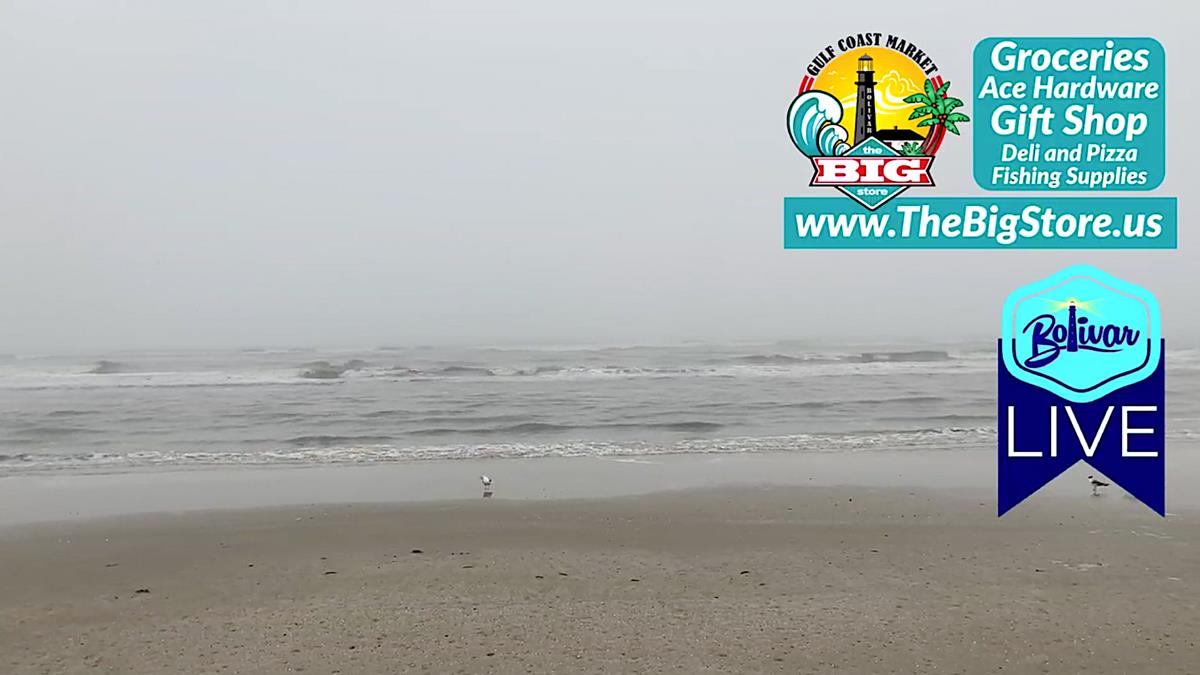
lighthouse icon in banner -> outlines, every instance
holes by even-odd
[[[1088,266],[1076,266],[1012,292],[1004,304],[999,345],[998,420],[998,509],[1000,516],[1080,460],[1087,463],[1160,514],[1165,514],[1164,474],[1165,430],[1164,344],[1158,303],[1149,291]]]

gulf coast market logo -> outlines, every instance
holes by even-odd
[[[1081,459],[1160,514],[1165,514],[1164,493],[1164,353],[1159,306],[1151,292],[1090,266],[1075,266],[1015,290],[1006,300],[1002,313],[998,393],[999,461],[998,504],[1000,516]]]
[[[869,210],[874,210],[911,187],[932,186],[931,163],[948,134],[959,135],[959,125],[971,119],[962,111],[963,101],[949,95],[950,83],[942,78],[933,59],[910,42],[898,36],[877,32],[853,34],[825,47],[811,60],[787,115],[788,132],[796,148],[811,160],[816,171],[810,185],[836,188]]]

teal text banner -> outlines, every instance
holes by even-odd
[[[790,249],[1174,249],[1178,247],[1177,200],[1173,197],[935,197],[916,199],[896,198],[873,212],[843,197],[831,197],[792,197],[784,199],[784,247]]]
[[[1150,37],[994,37],[981,40],[974,52],[972,127],[975,181],[984,189],[1002,191],[1147,191],[1159,186],[1165,175],[1166,121],[1166,57],[1162,44]]]

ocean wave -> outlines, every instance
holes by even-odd
[[[149,450],[63,454],[18,453],[0,454],[0,475],[47,472],[118,472],[136,469],[172,470],[193,467],[250,466],[298,466],[378,464],[411,461],[489,459],[525,459],[555,457],[639,457],[680,454],[829,453],[880,451],[908,452],[915,451],[995,450],[996,433],[993,427],[948,426],[884,431],[800,434],[754,437],[689,438],[669,442],[619,441],[506,442],[502,443],[427,445],[398,445],[351,440],[371,437],[313,436],[321,442],[263,451],[179,451]],[[1200,435],[1188,428],[1168,431],[1167,438],[1194,439]]]
[[[319,434],[317,435],[304,435],[288,439],[287,442],[293,445],[302,447],[321,446],[330,446],[352,444],[358,444],[385,443],[394,439],[388,436],[372,435],[329,435]]]
[[[401,365],[369,371],[372,375],[419,379],[446,377],[466,378],[475,377],[491,378],[496,377],[580,379],[585,378],[688,377],[772,376],[802,371],[811,366],[860,366],[874,364],[933,364],[957,360],[945,351],[909,351],[905,352],[866,352],[858,354],[788,354],[778,353],[750,354],[712,359],[691,364],[669,365],[608,363],[604,364],[580,364],[558,363],[535,365],[485,365],[477,363],[440,364],[436,367],[420,367]]]
[[[714,357],[697,355],[690,362],[678,363],[562,362],[497,364],[474,361],[445,361],[432,364],[373,364],[357,358],[345,361],[317,360],[299,363],[193,362],[186,368],[175,362],[151,361],[137,366],[118,361],[101,361],[87,371],[79,367],[19,370],[0,374],[0,389],[35,391],[58,389],[225,387],[291,384],[334,385],[353,379],[416,382],[439,379],[469,381],[477,379],[548,379],[565,380],[620,379],[826,377],[847,372],[869,374],[875,369],[907,364],[921,368],[960,367],[995,368],[991,360],[960,360],[946,352],[918,351],[910,352],[867,352],[860,354],[807,354],[765,353]]]
[[[554,365],[531,367],[492,367],[457,365],[428,369],[397,367],[388,369],[379,374],[386,376],[399,376],[417,380],[443,378],[470,378],[475,377],[486,378],[501,377],[534,378],[539,377],[569,379],[594,377],[603,378],[637,377],[642,376],[661,377],[714,374],[716,369],[710,368],[655,367],[622,366],[618,365],[594,366],[576,366]]]
[[[428,374],[436,374],[452,376],[485,376],[489,377],[497,374],[495,370],[478,366],[456,365],[451,365],[439,369]]]
[[[856,354],[810,353],[798,354],[774,353],[752,354],[734,357],[732,361],[756,365],[782,365],[848,363],[918,363],[948,361],[956,359],[949,352],[938,350],[912,350],[908,351],[893,351],[863,352]]]
[[[936,362],[954,360],[948,352],[936,350],[915,350],[912,351],[864,352],[858,355],[857,361],[863,363],[913,363]]]
[[[92,452],[66,455],[30,453],[0,455],[0,474],[46,471],[119,471],[140,468],[171,468],[239,466],[372,464],[403,461],[567,457],[633,457],[678,454],[727,454],[784,452],[853,452],[857,451],[986,448],[995,444],[995,431],[990,428],[948,427],[893,431],[789,435],[758,437],[692,438],[668,442],[627,441],[504,442],[500,443],[400,446],[371,440],[369,436],[314,436],[291,438],[292,446],[269,451],[174,451],[144,450],[124,452]]]
[[[956,400],[947,397],[923,395],[908,396],[863,398],[846,398],[827,400],[792,402],[781,402],[772,404],[772,407],[788,409],[796,408],[803,409],[832,409],[851,406],[903,404],[934,404],[952,402]]]
[[[349,372],[366,369],[369,364],[361,359],[351,359],[340,365],[336,365],[324,360],[313,361],[301,365],[300,377],[307,379],[336,379]]]
[[[6,443],[17,443],[36,442],[42,440],[59,438],[67,436],[101,433],[98,429],[72,425],[48,425],[32,423],[19,423],[12,425],[15,435],[3,437],[0,441]]]
[[[564,432],[575,430],[654,430],[702,432],[718,430],[726,426],[720,423],[704,421],[682,421],[630,423],[563,424],[531,421],[514,424],[480,427],[437,427],[418,429],[409,433],[419,436],[432,436],[462,434],[487,435],[492,434],[522,434]]]
[[[230,373],[209,371],[205,372],[189,372],[114,374],[108,377],[96,377],[90,374],[28,376],[8,378],[0,378],[0,389],[14,391],[88,390],[117,389],[158,389],[223,388],[269,386],[327,386],[340,384],[340,380],[303,379],[291,374],[257,373]]]
[[[381,375],[404,378],[417,381],[451,377],[469,378],[473,377],[490,378],[499,377],[520,378],[575,379],[612,379],[698,377],[722,378],[799,376],[808,375],[835,375],[838,371],[811,371],[799,366],[823,365],[836,367],[840,365],[861,368],[875,364],[910,363],[934,363],[919,361],[865,361],[855,358],[789,363],[751,363],[688,367],[608,366],[545,366],[534,368],[502,367],[452,367],[448,369],[425,370],[408,368],[386,371]]]
[[[805,364],[834,363],[843,361],[846,357],[842,356],[819,355],[809,354],[795,355],[776,353],[768,354],[752,354],[735,357],[731,360],[737,362],[758,365],[782,365]]]
[[[959,424],[957,425],[987,424],[996,420],[996,414],[945,414],[922,417],[922,422],[929,423],[950,425]],[[906,416],[892,416],[876,417],[879,421],[894,422],[903,422],[912,420],[912,415]]]
[[[101,360],[91,369],[86,373],[91,374],[116,374],[137,372],[136,368],[130,365],[114,361],[106,360]]]

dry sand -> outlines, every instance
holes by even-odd
[[[387,506],[314,506],[128,517],[0,528],[0,673],[276,673],[515,672],[1180,673],[1200,671],[1200,515],[1188,513],[1164,520],[1118,494],[1072,500],[1041,497],[998,520],[991,499],[927,490],[771,487],[713,489],[591,501],[506,501],[501,499]]]

